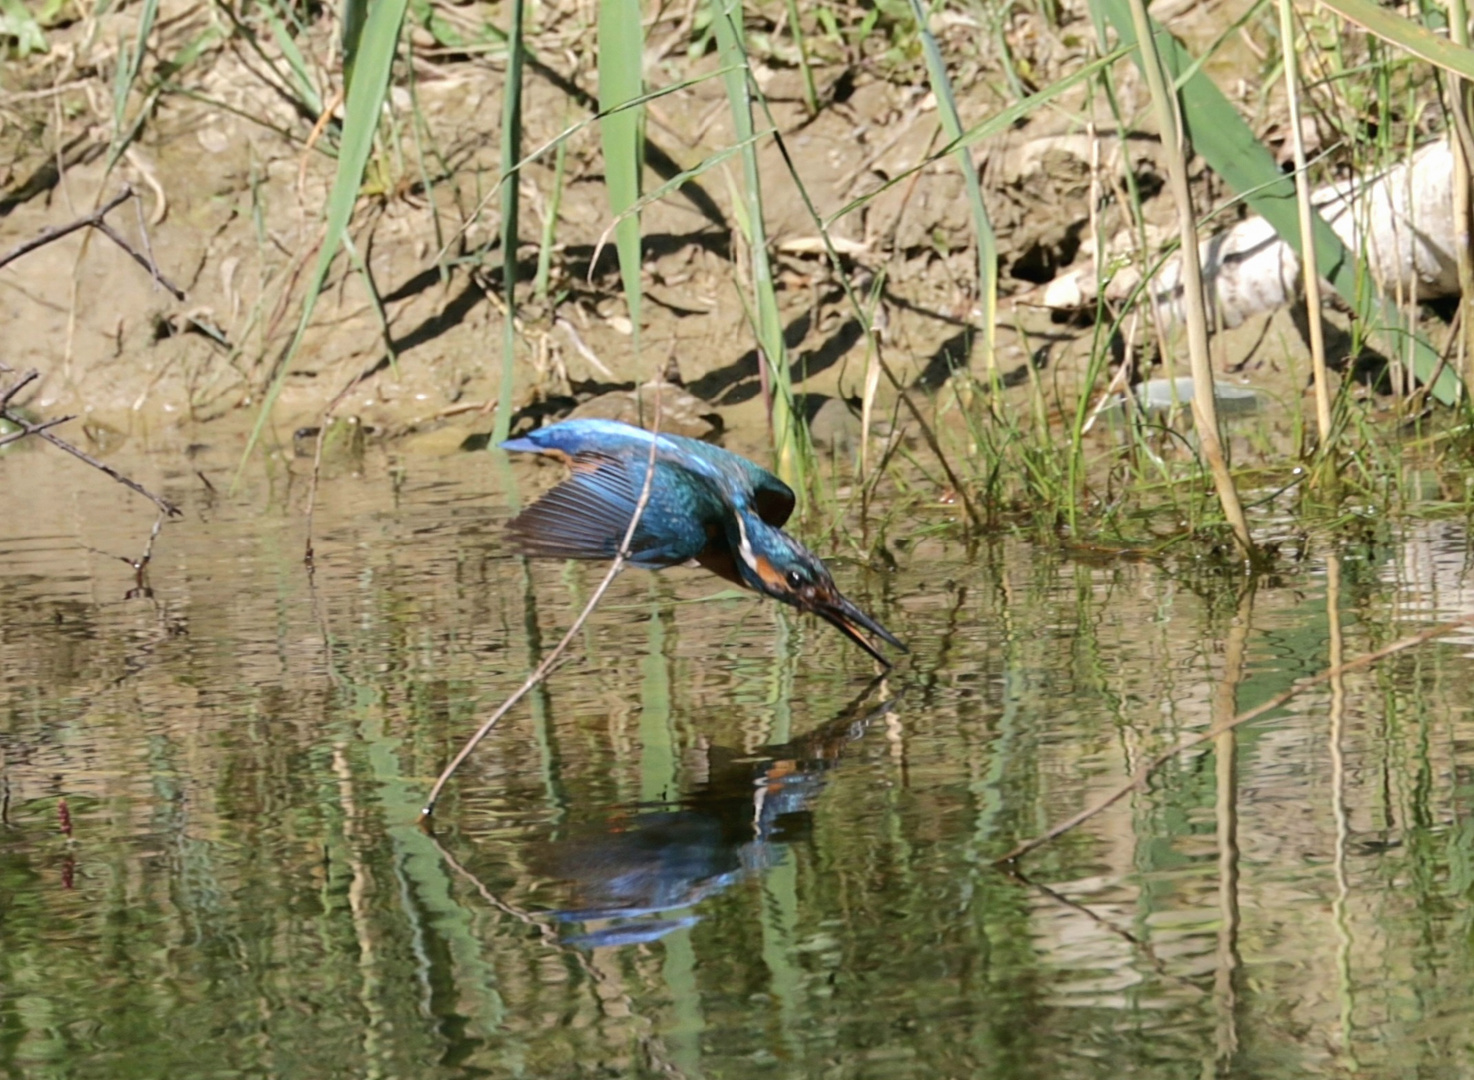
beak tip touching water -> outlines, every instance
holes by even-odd
[[[829,601],[815,605],[814,612],[833,625],[878,661],[888,667],[892,666],[892,661],[882,653],[869,636],[877,638],[903,653],[909,653],[908,648],[890,632],[844,597],[836,593]]]

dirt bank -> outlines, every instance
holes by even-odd
[[[264,24],[197,3],[163,3],[131,94],[114,102],[111,79],[137,27],[137,8],[47,28],[47,50],[6,68],[0,246],[76,217],[130,182],[142,199],[112,216],[187,293],[176,302],[118,249],[83,231],[0,270],[0,308],[9,330],[3,362],[43,372],[26,404],[39,413],[82,412],[91,441],[102,448],[142,431],[255,413],[293,331],[334,165],[332,125],[309,150],[315,120],[293,93],[281,45]],[[500,361],[502,316],[486,251],[498,232],[494,200],[503,71],[495,48],[447,49],[425,25],[411,26],[390,110],[364,184],[351,233],[382,302],[383,322],[362,279],[341,256],[270,420],[277,438],[316,422],[329,399],[361,372],[372,371],[341,410],[383,435],[450,427],[440,446],[489,427]],[[719,166],[646,212],[644,358],[635,359],[612,249],[594,255],[609,220],[597,135],[591,126],[571,138],[559,200],[547,297],[527,289],[520,324],[516,402],[531,423],[578,408],[619,416],[628,390],[664,365],[695,395],[672,421],[761,443],[762,389],[741,284],[730,176]],[[1002,312],[998,362],[1008,384],[1023,385],[1030,360],[1067,402],[1092,335],[1038,308],[1011,302],[1086,255],[1093,226],[1108,234],[1126,223],[1110,199],[1091,220],[1092,162],[1106,184],[1128,167],[1144,192],[1160,188],[1151,139],[1121,145],[1103,103],[1077,91],[986,144],[978,156],[1000,248]],[[941,387],[955,367],[981,369],[972,229],[956,166],[943,161],[894,186],[834,226],[855,282],[880,282],[889,359],[920,394]],[[940,143],[936,109],[917,56],[862,44],[813,55],[823,108],[809,114],[798,68],[773,36],[757,72],[808,192],[826,216],[921,160]],[[817,244],[817,233],[775,144],[762,144],[762,177],[796,382],[823,437],[843,442],[854,421],[823,402],[860,393],[864,336]],[[1000,71],[1026,71],[1040,84],[1087,61],[1088,23],[1064,13],[1066,33],[1017,12],[987,35],[966,16],[948,12],[936,28],[954,63],[964,121],[975,122],[1015,99]],[[524,146],[538,146],[592,108],[594,32],[576,10],[541,7],[533,31]],[[731,144],[733,131],[720,80],[707,78],[649,106],[649,186]],[[712,73],[715,57],[691,46],[693,28],[673,15],[648,28],[647,83],[659,87]],[[555,181],[552,154],[523,170],[529,207],[521,234],[526,277],[532,279]],[[320,11],[294,37],[327,98],[339,80],[332,17]],[[463,26],[496,25],[497,10],[473,5],[431,9]],[[1230,365],[1266,339],[1263,319],[1223,346]],[[1286,336],[1266,372],[1279,378],[1298,342]],[[1119,89],[1128,115],[1141,92],[1123,64]],[[1182,33],[1214,26],[1212,13],[1196,12],[1173,24]],[[777,14],[750,16],[754,37],[781,30]],[[902,29],[880,35],[904,47]]]

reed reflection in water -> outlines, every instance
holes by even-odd
[[[1249,581],[1204,564],[1079,559],[1011,537],[966,546],[918,530],[885,576],[837,561],[842,583],[913,647],[912,657],[866,700],[870,663],[838,635],[680,570],[622,576],[568,663],[478,749],[439,807],[434,838],[413,825],[433,775],[581,606],[598,568],[519,564],[499,546],[503,502],[480,458],[370,460],[323,488],[315,588],[303,572],[298,508],[266,485],[231,501],[145,459],[135,470],[188,511],[159,534],[146,591],[121,559],[141,551],[154,517],[103,486],[74,493],[59,464],[35,455],[24,480],[57,495],[37,503],[0,459],[0,1075],[25,1077],[324,1076],[1119,1077],[1474,1074],[1473,743],[1467,637],[1360,671],[1171,764],[1143,791],[1028,859],[1024,883],[993,869],[990,858],[1113,789],[1145,758],[1327,666],[1469,608],[1466,529],[1454,522],[1385,529]]]

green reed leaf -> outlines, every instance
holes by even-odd
[[[343,128],[334,182],[328,197],[324,231],[315,271],[306,288],[296,332],[279,362],[261,405],[236,474],[236,481],[260,437],[292,363],[300,347],[328,273],[350,222],[385,102],[407,0],[378,0],[367,12],[353,55],[345,57],[345,70],[353,73],[347,88]]]
[[[600,121],[606,184],[611,212],[618,217],[639,201],[641,168],[643,160],[643,108],[621,110],[617,107],[641,96],[643,88],[643,39],[642,16],[638,0],[602,0],[599,6],[599,108],[605,115]],[[634,329],[634,347],[638,363],[642,287],[641,276],[641,234],[638,213],[623,218],[615,228],[615,239],[629,315]]]
[[[1253,209],[1272,225],[1281,239],[1300,255],[1300,228],[1293,178],[1281,173],[1274,158],[1218,88],[1201,70],[1193,70],[1194,58],[1174,37],[1153,23],[1163,61],[1179,88],[1183,127],[1192,147]],[[1430,391],[1442,404],[1451,405],[1459,398],[1460,380],[1423,336],[1407,325],[1399,309],[1370,287],[1371,278],[1365,267],[1317,212],[1313,224],[1316,262],[1319,272],[1351,306],[1366,326],[1376,328],[1389,340],[1393,355],[1401,356],[1411,347],[1414,371],[1422,382],[1433,380]],[[1108,18],[1123,45],[1134,46],[1137,40],[1125,0],[1091,0]]]

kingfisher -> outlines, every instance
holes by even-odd
[[[515,517],[507,527],[512,544],[523,554],[536,557],[605,560],[615,558],[639,503],[653,449],[654,472],[649,497],[629,545],[628,562],[655,570],[695,562],[731,582],[825,619],[882,664],[891,665],[872,637],[905,652],[904,644],[840,593],[822,560],[782,530],[795,508],[795,493],[775,475],[738,455],[696,439],[650,432],[615,420],[572,419],[544,427],[500,444],[507,450],[537,453],[568,465],[572,474]]]

